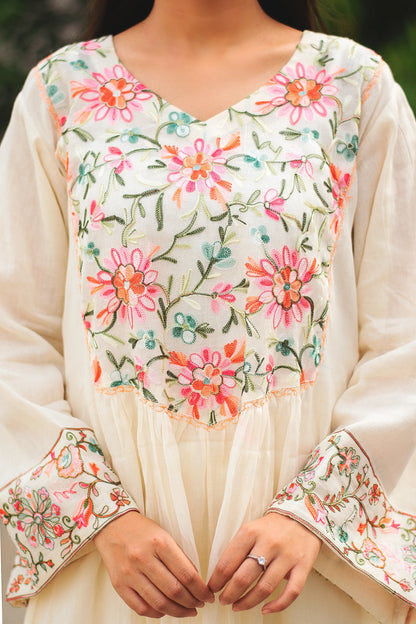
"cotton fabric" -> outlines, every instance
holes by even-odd
[[[106,522],[135,507],[166,528],[207,579],[239,525],[272,510],[288,513],[316,532],[325,542],[305,592],[286,613],[261,618],[259,608],[239,615],[217,604],[203,608],[194,622],[320,622],[349,617],[351,621],[405,623],[414,594],[416,557],[415,436],[415,316],[411,288],[416,256],[414,244],[415,122],[405,98],[386,64],[372,52],[348,40],[306,31],[294,55],[284,68],[245,99],[205,121],[196,120],[132,77],[117,57],[111,37],[66,47],[39,64],[31,73],[16,104],[1,157],[3,259],[0,278],[2,286],[2,516],[13,538],[24,544],[11,581],[9,599],[30,599],[26,622],[89,620],[146,622],[128,610],[109,585],[108,574],[89,540]],[[338,510],[329,497],[349,488],[356,475],[369,475],[359,506],[350,497]],[[292,496],[314,479],[324,489],[314,495]],[[375,505],[381,506],[390,522],[366,515]],[[24,547],[52,562],[43,566],[29,559]],[[313,448],[316,466],[302,470]],[[82,483],[97,483],[87,498]],[[378,537],[388,541],[390,551],[382,551]],[[36,512],[43,517],[42,530],[35,521]],[[315,615],[309,603],[319,597]]]

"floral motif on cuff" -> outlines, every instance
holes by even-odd
[[[111,520],[137,507],[122,487],[118,478],[104,458],[96,439],[90,430],[76,429],[64,429],[50,452],[37,466],[16,479],[0,492],[0,517],[16,544],[18,553],[9,584],[7,599],[24,604],[25,599],[38,593],[80,549],[88,541]]]
[[[303,469],[291,483],[280,491],[266,512],[280,512],[297,520],[309,528],[355,568],[364,573],[404,600],[416,606],[416,517],[393,509],[385,494],[368,457],[351,433],[341,430],[325,439],[312,453]]]

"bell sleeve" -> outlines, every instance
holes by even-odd
[[[354,256],[356,269],[359,335],[359,357],[347,388],[338,399],[333,412],[332,433],[315,448],[300,473],[277,494],[266,513],[276,511],[292,517],[313,531],[337,556],[328,578],[347,577],[339,558],[360,572],[362,586],[368,589],[368,582],[362,574],[410,604],[416,606],[416,453],[416,305],[415,292],[416,270],[416,126],[413,114],[400,87],[395,82],[388,67],[384,64],[377,82],[363,94],[356,179],[357,205],[353,231]],[[390,620],[384,611],[379,621],[405,621],[397,617]]]
[[[21,605],[37,593],[111,520],[137,507],[104,457],[94,433],[86,423],[73,417],[65,397],[64,364],[61,330],[68,246],[66,220],[66,190],[65,169],[56,151],[60,123],[50,104],[49,96],[38,74],[38,69],[33,69],[15,103],[10,124],[0,149],[0,245],[2,250],[0,268],[0,517],[16,547],[17,553],[7,597],[12,604]]]

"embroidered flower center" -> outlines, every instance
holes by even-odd
[[[183,163],[183,173],[192,180],[196,180],[200,177],[206,179],[209,177],[209,173],[213,168],[212,158],[208,156],[201,152],[199,152],[193,156],[188,156],[184,158]]]
[[[125,266],[120,264],[113,278],[113,284],[116,291],[116,296],[126,304],[135,306],[138,302],[138,298],[145,293],[147,287],[143,284],[144,274],[140,271],[136,271],[133,265],[129,264]]]
[[[223,380],[220,369],[218,367],[214,367],[211,363],[207,363],[203,368],[196,368],[193,372],[194,382],[193,380],[192,386],[193,390],[197,392],[206,398],[210,396],[219,394]]]
[[[313,102],[315,102],[321,99],[321,89],[323,85],[311,79],[301,78],[287,84],[286,100],[290,102],[295,106],[308,107]]]
[[[100,95],[100,100],[109,107],[121,110],[127,108],[127,103],[135,98],[134,87],[133,83],[129,83],[123,78],[118,79],[112,79],[100,87],[99,91]]]
[[[274,284],[272,291],[277,303],[282,306],[285,310],[289,310],[293,304],[298,303],[301,298],[301,291],[303,283],[298,276],[298,271],[289,266],[287,266],[273,276]]]

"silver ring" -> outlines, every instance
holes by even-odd
[[[251,558],[256,560],[259,565],[263,568],[263,571],[266,571],[266,567],[267,561],[265,557],[263,556],[257,556],[252,554],[248,554],[246,558]]]

